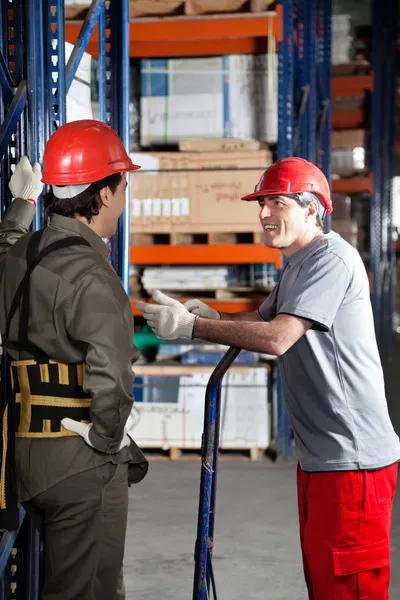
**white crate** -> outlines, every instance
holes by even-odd
[[[213,367],[193,368],[193,374],[155,377],[144,377],[144,385],[143,392],[143,402],[135,402],[137,418],[136,426],[133,433],[136,443],[143,448],[159,448],[166,450],[171,448],[190,449],[200,449],[202,436],[206,387]],[[267,448],[270,440],[270,433],[268,399],[268,372],[266,368],[237,366],[231,368],[224,380],[221,396],[221,424],[220,445],[221,449],[234,449]],[[190,368],[183,367],[182,372],[190,373]],[[144,372],[145,367],[141,367],[139,371]]]

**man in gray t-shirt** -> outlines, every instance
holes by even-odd
[[[281,280],[256,313],[221,314],[198,300],[191,300],[183,305],[159,292],[153,293],[158,305],[137,304],[159,338],[174,339],[183,335],[255,351],[276,354],[279,358],[284,395],[299,455],[298,492],[300,531],[305,576],[311,600],[387,599],[390,576],[390,536],[392,507],[400,455],[400,443],[389,418],[382,369],[376,342],[367,275],[358,252],[334,232],[323,234],[323,218],[333,211],[328,182],[322,172],[312,164],[298,157],[279,160],[265,172],[253,193],[242,199],[259,202],[261,224],[265,232],[265,245],[283,250],[287,260]]]

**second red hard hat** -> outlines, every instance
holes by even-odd
[[[103,122],[95,120],[78,120],[61,126],[50,138],[44,150],[43,162],[42,181],[47,184],[51,184],[59,186],[66,185],[75,185],[96,182],[115,173],[120,173],[137,170],[140,166],[133,164],[116,132]]]
[[[308,192],[315,194],[326,209],[326,215],[331,214],[333,209],[329,185],[325,176],[321,170],[313,164],[301,158],[295,157],[288,157],[277,161],[264,172],[255,188],[254,192],[243,197],[242,200],[248,201],[257,200],[262,197],[278,195],[287,195]]]

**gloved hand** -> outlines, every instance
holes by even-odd
[[[181,337],[187,337],[193,340],[193,333],[195,322],[199,316],[191,313],[186,309],[182,303],[165,295],[161,291],[157,290],[152,293],[152,299],[159,303],[158,305],[151,304],[143,302],[138,302],[137,305],[138,310],[142,311],[145,319],[151,327],[153,332],[158,338],[172,340]]]
[[[41,181],[41,168],[39,163],[34,163],[32,167],[27,157],[28,156],[23,156],[17,164],[9,182],[9,188],[13,198],[21,198],[27,200],[34,200],[35,202],[42,192],[43,188],[43,184]]]
[[[86,444],[93,448],[94,448],[93,444],[90,442],[89,433],[94,424],[90,423],[84,423],[68,418],[64,418],[61,422],[62,426],[69,431],[76,433],[82,437]],[[131,439],[128,434],[125,427],[123,438],[117,451],[118,452],[131,444]]]
[[[197,299],[190,299],[182,305],[191,313],[207,319],[220,320],[221,318],[220,313],[203,302]]]

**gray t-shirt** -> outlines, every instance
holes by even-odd
[[[266,322],[281,314],[289,314],[312,321],[314,325],[279,360],[284,396],[293,429],[301,467],[307,471],[323,471],[375,469],[389,465],[400,459],[400,443],[389,417],[385,393],[383,374],[375,336],[368,280],[364,265],[358,252],[337,234],[332,232],[316,239],[289,258],[280,281],[258,311]]]

